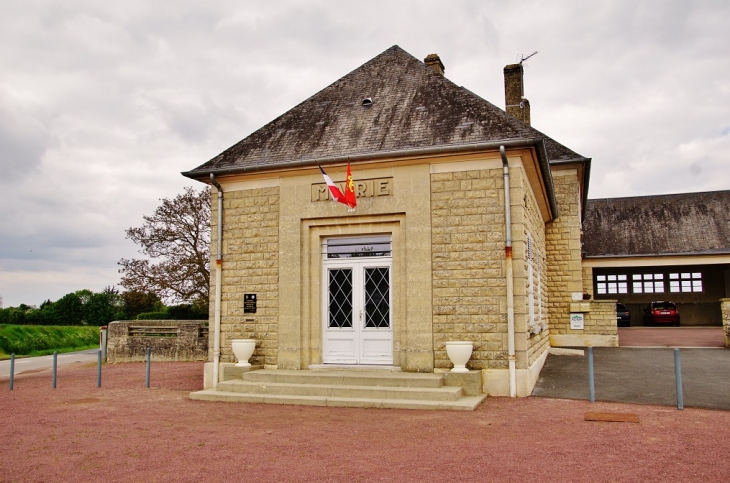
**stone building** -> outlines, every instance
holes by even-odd
[[[331,367],[421,373],[443,372],[451,367],[444,345],[449,340],[471,340],[475,346],[467,367],[478,375],[483,394],[529,396],[551,345],[616,345],[615,305],[608,301],[584,301],[584,275],[581,264],[581,219],[585,216],[590,161],[530,126],[529,104],[524,97],[522,65],[505,66],[505,111],[445,78],[445,66],[435,54],[421,62],[395,45],[184,176],[213,185],[211,306],[216,308],[211,327],[207,388],[223,380],[221,367],[234,362],[230,340],[249,337],[258,341],[251,363],[269,369],[306,371]],[[332,200],[319,166],[343,188],[349,162],[358,204],[354,211]],[[571,325],[571,314],[581,316],[583,326]]]

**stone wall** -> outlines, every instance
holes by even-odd
[[[594,298],[593,270],[592,267],[587,267],[583,266],[582,269],[583,293],[589,294],[591,298]]]
[[[594,340],[602,340],[605,342],[600,345],[607,346],[618,346],[617,325],[616,300],[600,300],[588,302],[590,311],[584,314],[584,334],[594,336],[601,336],[591,338]],[[599,344],[590,344],[594,346]]]
[[[151,357],[153,361],[204,361],[208,359],[208,321],[202,320],[185,320],[181,321],[169,320],[136,320],[134,321],[118,321],[112,322],[108,325],[107,354],[107,362],[112,363],[145,361],[147,348],[151,348]]]
[[[500,169],[431,174],[431,199],[433,283],[433,325],[434,363],[436,368],[451,368],[445,349],[445,341],[450,340],[470,340],[474,342],[474,351],[467,367],[471,369],[507,369],[507,331],[505,299],[506,288],[503,270],[504,250],[504,223],[502,173]]]
[[[550,329],[551,337],[560,334],[570,334],[570,314],[571,294],[575,292],[583,293],[583,279],[581,263],[581,238],[579,188],[576,170],[571,169],[553,171],[554,186],[557,203],[559,207],[559,217],[546,226],[548,278],[550,293],[549,307],[550,315]]]
[[[250,362],[256,365],[276,365],[278,352],[279,262],[279,187],[253,189],[224,192],[222,288],[221,321],[221,362],[235,362],[231,347],[231,340],[238,338],[252,338],[259,341]],[[211,267],[215,267],[217,244],[217,192],[212,194],[212,214]],[[257,313],[244,315],[243,302],[244,294],[257,294]],[[211,270],[210,306],[215,307],[215,270]],[[210,347],[211,361],[214,341],[211,336]]]
[[[724,332],[725,347],[730,349],[730,298],[724,298],[720,300],[722,317]]]
[[[518,336],[526,340],[526,359],[523,364],[518,356],[517,367],[528,367],[536,361],[549,347],[549,318],[546,249],[545,222],[540,213],[539,209],[525,177],[521,177],[523,188],[522,194],[524,215],[524,224],[523,235],[520,253],[515,255],[515,263],[521,260],[524,277],[525,304],[524,323],[517,324]],[[533,286],[534,298],[533,302],[534,322],[530,320],[529,311],[530,307],[528,294],[531,288],[529,278],[529,264],[533,270]],[[532,260],[528,261],[526,250],[527,233],[531,235],[533,246],[533,253]],[[521,344],[516,341],[516,346],[518,350],[522,349]]]

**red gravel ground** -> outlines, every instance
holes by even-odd
[[[103,387],[97,390],[95,366],[60,367],[57,390],[51,389],[50,371],[17,375],[13,392],[8,390],[8,378],[0,379],[0,410],[2,434],[0,449],[0,482],[131,481],[135,482],[202,481],[480,481],[728,481],[730,454],[730,412],[606,403],[537,398],[489,398],[474,412],[357,409],[200,402],[187,399],[188,392],[202,388],[202,363],[158,363],[152,365],[152,388],[144,389],[145,365],[136,363],[104,366]],[[618,412],[638,415],[640,423],[584,422],[585,412]]]

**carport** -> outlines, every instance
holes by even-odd
[[[730,191],[588,200],[583,228],[583,280],[590,283],[591,295],[597,300],[615,300],[625,305],[631,313],[631,327],[645,325],[645,310],[651,301],[668,301],[676,304],[683,327],[722,327],[724,317],[722,299],[730,298],[730,224],[727,219],[730,208]]]
[[[593,267],[593,289],[596,299],[614,299],[625,305],[631,314],[631,326],[649,326],[644,314],[651,301],[669,301],[675,304],[680,315],[682,326],[722,326],[721,299],[729,295],[726,279],[730,273],[730,264],[704,264],[657,266],[631,266],[627,260],[626,265],[619,267]]]

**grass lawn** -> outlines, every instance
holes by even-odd
[[[99,328],[86,326],[46,326],[12,325],[0,324],[0,359],[9,359],[11,353],[15,353],[16,357],[25,356],[37,356],[51,354],[55,351],[61,353],[95,348],[99,346]]]

